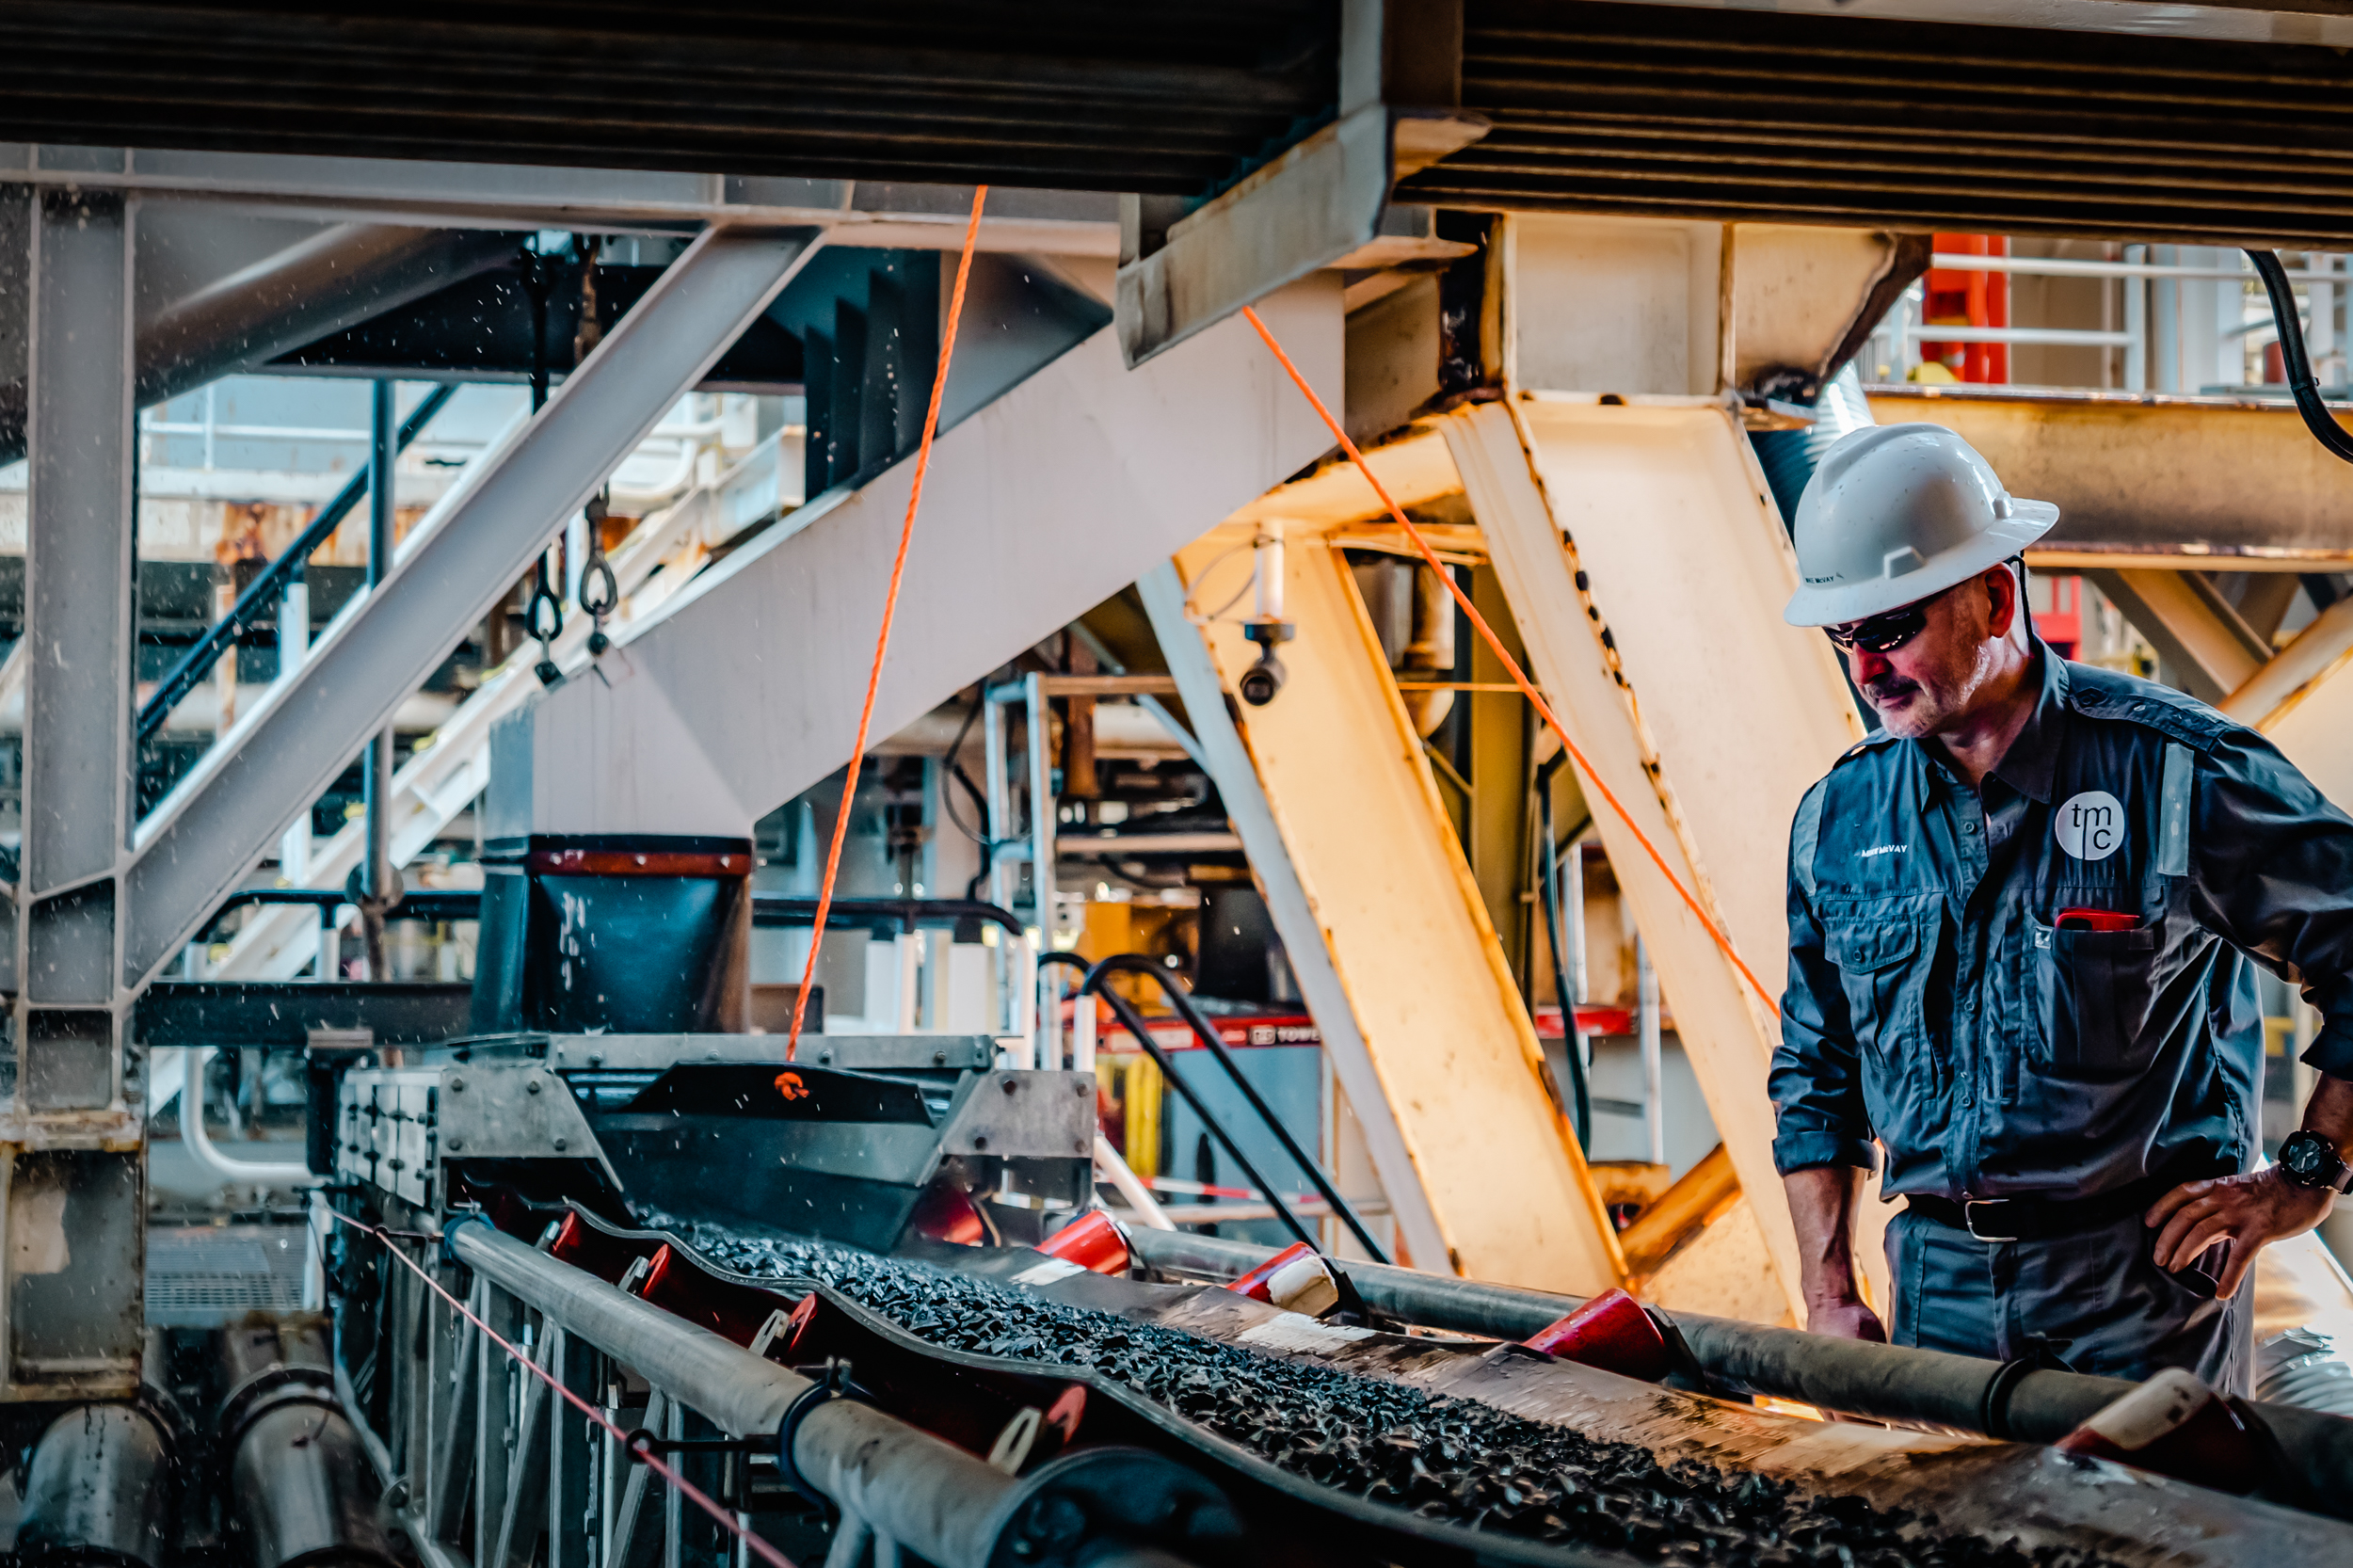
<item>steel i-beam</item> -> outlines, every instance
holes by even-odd
[[[604,340],[538,415],[486,456],[412,533],[381,585],[328,630],[294,680],[277,684],[139,827],[125,885],[129,912],[120,967],[121,984],[133,988],[149,979],[258,859],[286,818],[328,786],[367,737],[389,723],[400,700],[422,681],[686,390],[693,387],[790,279],[818,244],[814,231],[723,228],[704,232]]]
[[[14,1001],[15,1063],[0,1184],[6,1188],[0,1275],[0,1400],[124,1395],[136,1389],[142,1345],[143,1169],[141,1119],[126,1094],[122,1028],[129,999],[116,984],[118,883],[131,795],[130,713],[133,648],[133,265],[137,204],[113,194],[52,190],[8,200],[6,272],[20,256],[29,286],[25,418],[29,432],[24,829],[6,957]]]

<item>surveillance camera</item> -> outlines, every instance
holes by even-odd
[[[1269,704],[1280,690],[1286,678],[1284,666],[1270,648],[1240,678],[1239,693],[1244,702],[1254,707],[1263,707]]]

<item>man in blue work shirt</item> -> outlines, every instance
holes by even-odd
[[[2259,734],[2168,687],[2057,658],[2030,630],[2022,552],[2057,521],[2055,506],[2010,497],[1979,455],[1944,427],[1907,424],[1852,432],[1831,450],[1801,500],[1795,534],[1801,583],[1785,618],[1827,631],[1882,724],[1805,795],[1793,823],[1788,893],[1790,971],[1769,1087],[1779,1113],[1775,1155],[1797,1226],[1810,1329],[1857,1338],[1888,1336],[1858,1288],[1851,1248],[1853,1209],[1878,1144],[1885,1154],[1884,1194],[1907,1200],[1888,1230],[1896,1342],[2002,1360],[2044,1355],[2081,1372],[2137,1378],[2179,1366],[2227,1390],[2246,1391],[2251,1309],[2243,1283],[2261,1245],[2315,1226],[2353,1172],[2353,824]],[[2324,1075],[2278,1164],[2255,1170],[2265,1035],[2249,959],[2301,985],[2326,1021],[2305,1059]]]

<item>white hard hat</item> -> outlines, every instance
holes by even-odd
[[[1929,598],[2017,555],[2054,526],[2059,511],[2052,503],[2011,498],[1987,461],[1954,431],[1939,425],[1918,423],[1868,427],[1849,433],[1831,446],[1801,495],[1793,533],[1801,584],[1784,611],[1786,622],[1799,626],[1840,626]]]

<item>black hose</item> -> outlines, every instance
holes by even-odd
[[[1536,776],[1542,829],[1542,860],[1541,893],[1559,1002],[1562,1017],[1564,1049],[1569,1080],[1570,1115],[1580,1151],[1590,1156],[1592,1115],[1590,1084],[1583,1058],[1582,1038],[1576,1020],[1574,988],[1571,984],[1561,941],[1559,882],[1560,849],[1557,842],[1551,787],[1552,779],[1569,757],[1564,749],[1538,767]]]
[[[2329,413],[2321,397],[2309,358],[2292,288],[2276,251],[2249,249],[2247,253],[2266,290],[2281,350],[2288,387],[2307,427],[2326,449],[2343,460],[2353,462],[2353,436]]]
[[[1119,1021],[1160,1067],[1165,1080],[1188,1103],[1210,1133],[1225,1147],[1249,1183],[1266,1195],[1282,1223],[1299,1241],[1321,1254],[1321,1248],[1272,1183],[1257,1171],[1235,1141],[1195,1091],[1177,1072],[1166,1052],[1151,1036],[1148,1023],[1131,1002],[1116,992],[1106,989],[1096,992],[1112,1009]],[[1050,952],[1040,956],[1040,967],[1057,964],[1079,968],[1086,976],[1079,994],[1084,996],[1094,986],[1102,966],[1089,968],[1086,959],[1073,952]]]
[[[1132,973],[1152,978],[1205,1048],[1209,1051],[1239,1092],[1326,1202],[1334,1215],[1343,1223],[1374,1260],[1386,1263],[1387,1256],[1356,1213],[1313,1159],[1305,1151],[1242,1073],[1212,1024],[1185,991],[1157,963],[1143,955],[1130,953],[1105,958],[1089,969],[1080,992],[1093,990],[1109,998],[1112,995],[1100,987],[1100,978],[1112,973]],[[1270,1185],[1252,1178],[1280,1208],[1281,1201]]]

